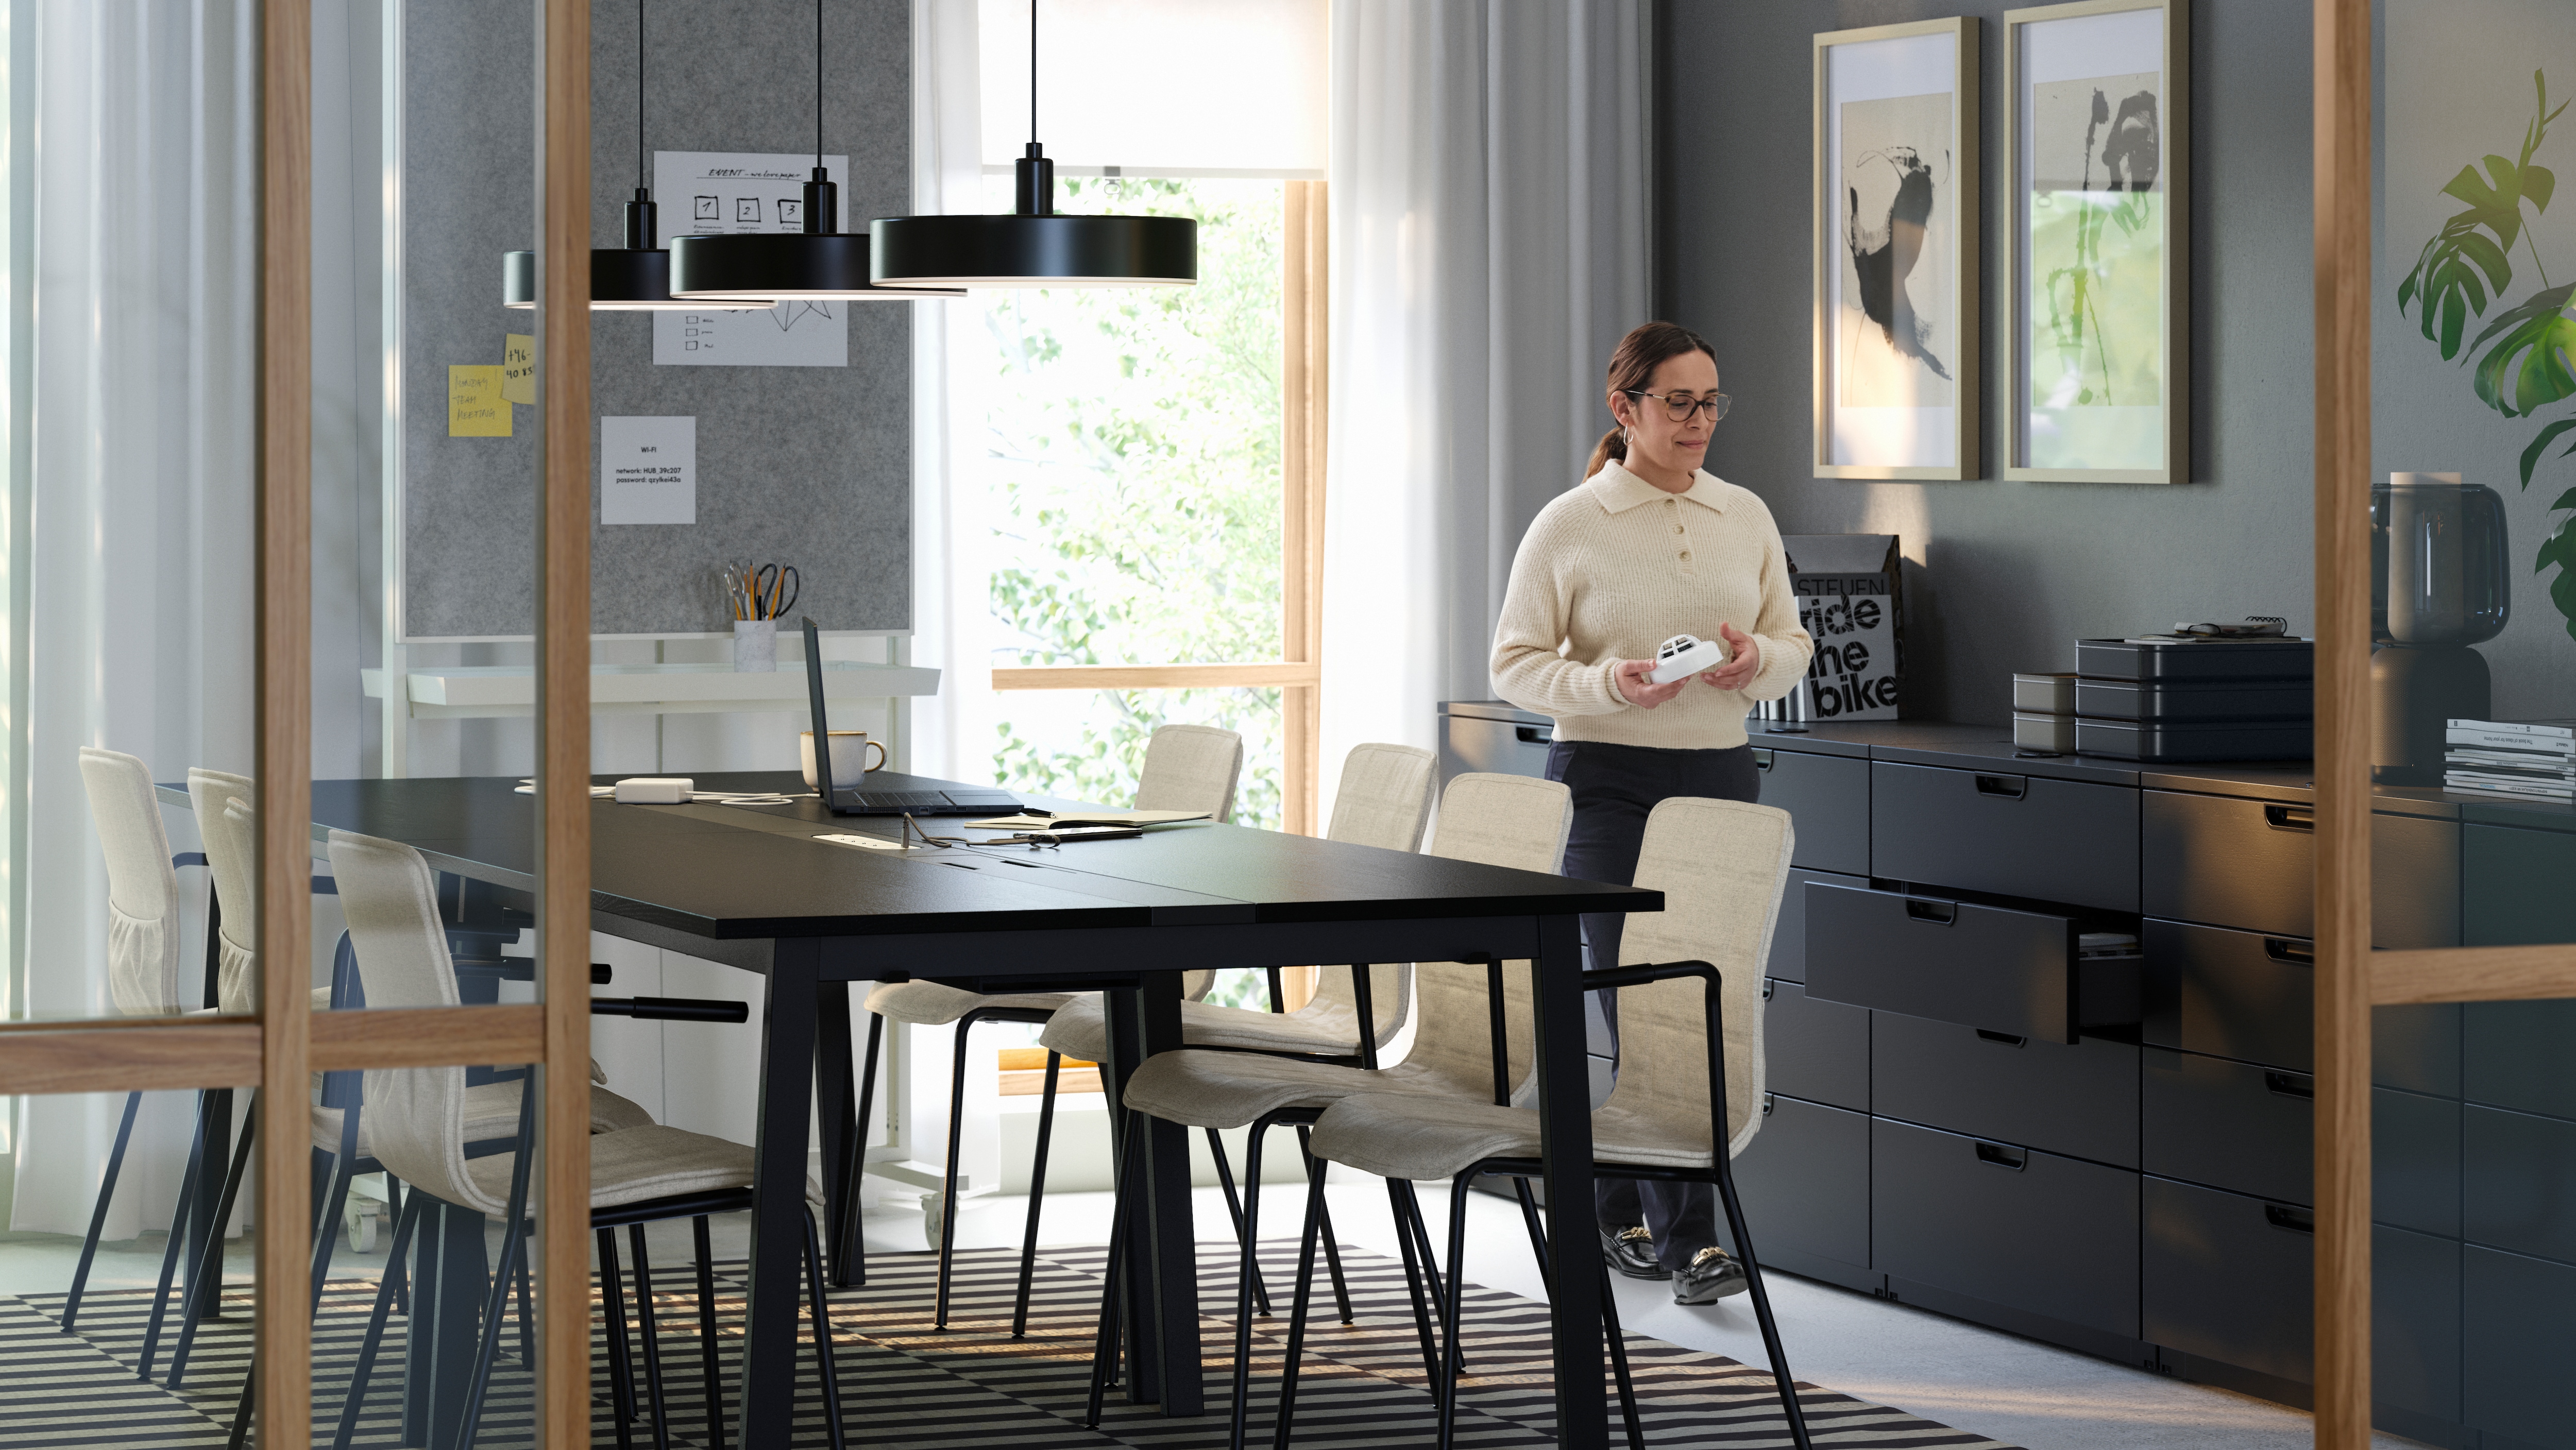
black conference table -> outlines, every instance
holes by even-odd
[[[1059,984],[1109,990],[1114,1082],[1151,1054],[1180,1046],[1180,976],[1184,969],[1413,961],[1530,963],[1548,1203],[1592,1202],[1589,1094],[1577,914],[1662,909],[1660,893],[1223,824],[1156,829],[1140,839],[898,853],[816,841],[824,832],[896,837],[901,818],[831,816],[809,797],[778,806],[592,804],[592,928],[764,976],[755,1197],[738,1445],[753,1450],[788,1445],[795,1384],[806,1148],[819,1107],[835,1274],[843,1273],[844,1177],[858,1143],[849,984],[930,977],[985,991]],[[535,887],[532,801],[507,777],[315,781],[313,836],[317,858],[333,828],[399,841],[421,851],[433,868],[519,896]],[[1135,1304],[1129,1396],[1175,1415],[1205,1414],[1187,1132],[1149,1119],[1130,1290]],[[1585,1450],[1606,1445],[1603,1339],[1594,1240],[1581,1224],[1549,1236],[1559,1441]],[[700,790],[802,792],[794,772],[699,775]],[[871,787],[932,789],[944,783],[882,771]],[[927,823],[935,834],[985,837],[947,818]]]

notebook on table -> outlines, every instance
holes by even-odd
[[[1011,792],[883,771],[873,772],[855,786],[835,786],[830,780],[828,727],[818,626],[808,617],[801,619],[812,733],[816,744],[817,795],[834,814],[868,816],[935,816],[986,815],[1020,811],[1024,804]]]

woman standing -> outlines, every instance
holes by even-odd
[[[1618,423],[1595,448],[1583,483],[1550,502],[1528,529],[1514,562],[1490,666],[1501,696],[1556,720],[1546,774],[1571,788],[1574,814],[1563,870],[1569,877],[1630,885],[1650,810],[1675,795],[1755,802],[1760,786],[1743,722],[1752,703],[1786,696],[1807,670],[1814,644],[1800,625],[1780,534],[1761,500],[1700,469],[1711,431],[1728,407],[1710,345],[1682,327],[1656,321],[1636,328],[1619,343],[1608,366],[1607,406]],[[1676,1303],[1705,1304],[1745,1288],[1743,1268],[1718,1245],[1715,1193],[1710,1184],[1598,1180],[1596,1211],[1606,1258],[1629,1277],[1673,1280]],[[1660,642],[1680,632],[1724,642],[1728,659],[1715,669],[1660,686],[1648,680]],[[1595,967],[1619,965],[1620,914],[1585,915],[1585,944]],[[1602,992],[1599,1002],[1616,1041],[1615,993]]]

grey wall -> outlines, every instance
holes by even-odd
[[[593,530],[593,630],[607,634],[680,634],[730,629],[714,580],[722,559],[786,560],[801,568],[801,612],[838,631],[910,629],[910,314],[916,302],[852,308],[848,368],[656,367],[650,313],[593,314],[593,414],[696,416],[698,524]],[[407,637],[512,636],[531,632],[534,410],[519,405],[512,439],[448,438],[444,421],[448,365],[500,361],[503,334],[532,331],[531,314],[499,307],[501,252],[532,246],[532,18],[523,0],[413,0],[406,13],[404,177],[405,629]],[[652,150],[799,152],[815,146],[814,6],[805,0],[647,1],[645,145]],[[851,157],[841,191],[843,229],[909,210],[910,14],[902,0],[828,0],[823,61],[823,149]],[[593,243],[617,246],[636,175],[637,7],[633,0],[596,0],[593,9]]]
[[[1708,452],[1708,469],[1763,496],[1786,533],[1885,532],[1903,537],[1908,636],[1903,710],[1909,717],[2005,721],[2011,672],[2072,669],[2074,638],[2166,628],[2178,620],[2281,613],[2302,633],[2312,626],[2312,400],[2310,28],[2306,0],[2203,0],[2191,10],[2191,483],[2158,487],[2001,482],[1995,405],[2005,378],[2004,241],[1991,199],[2004,168],[2002,4],[1986,0],[1667,0],[1656,45],[1659,313],[1710,338],[1734,404]],[[1961,14],[1981,17],[1985,207],[1985,481],[1923,484],[1817,481],[1810,469],[1811,38],[1813,33]]]

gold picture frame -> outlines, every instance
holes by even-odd
[[[1812,461],[1816,478],[1959,481],[1979,477],[1981,338],[1979,21],[1973,16],[1819,33],[1813,37]]]
[[[2006,184],[2000,202],[2007,252],[2007,366],[1999,417],[2006,480],[2170,485],[2190,479],[2188,0],[2081,0],[2004,12]]]

